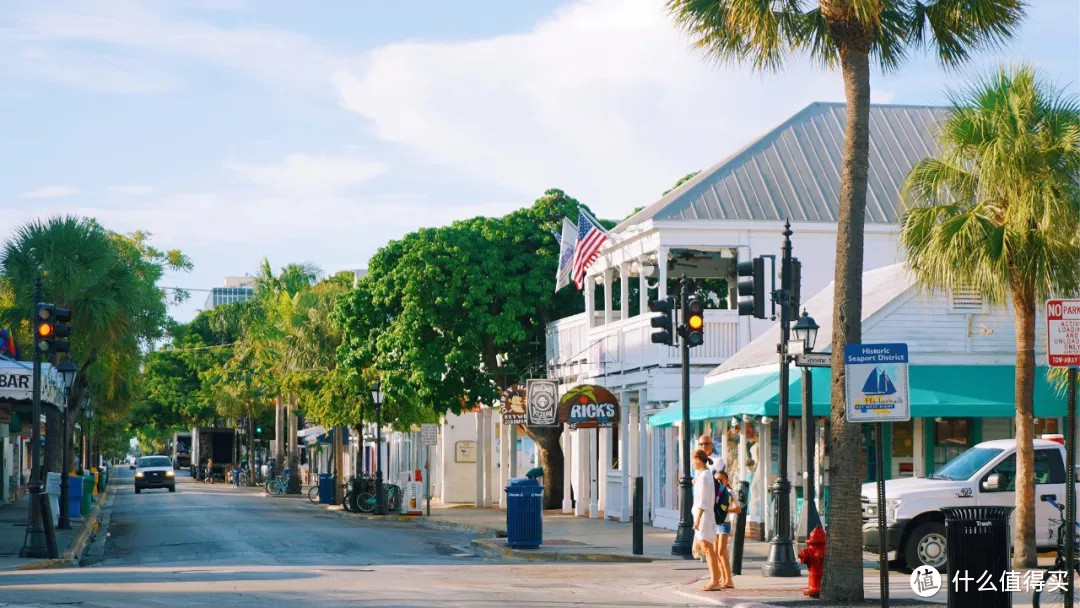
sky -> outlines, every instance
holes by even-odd
[[[550,187],[562,188],[606,218],[619,219],[654,200],[684,174],[717,163],[813,101],[843,101],[841,77],[797,57],[782,72],[764,73],[707,62],[672,24],[661,0],[485,0],[386,2],[382,0],[343,0],[300,3],[282,0],[4,0],[0,29],[0,239],[31,218],[59,214],[94,216],[112,231],[149,231],[154,247],[182,249],[193,260],[194,271],[168,275],[165,285],[203,290],[224,284],[224,277],[253,273],[265,256],[276,269],[291,262],[312,262],[326,273],[362,267],[380,246],[415,229],[479,215],[501,215],[531,203]],[[1075,0],[1031,0],[1025,25],[1006,46],[982,53],[961,69],[948,71],[918,52],[896,73],[872,75],[872,100],[879,103],[944,104],[950,90],[1007,62],[1028,61],[1059,86],[1077,94],[1080,77],[1080,7]],[[171,309],[178,321],[190,320],[202,306],[207,293],[194,290],[190,300]]]

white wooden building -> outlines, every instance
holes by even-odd
[[[706,310],[705,343],[691,352],[691,385],[700,388],[707,373],[729,359],[771,324],[739,317],[733,309],[735,262],[766,254],[779,255],[783,222],[792,222],[794,253],[803,263],[803,294],[818,292],[832,280],[844,122],[843,103],[813,103],[735,154],[704,171],[618,225],[597,261],[589,268],[584,293],[586,312],[549,323],[546,334],[548,376],[561,382],[562,391],[579,384],[600,384],[619,396],[622,409],[620,428],[564,432],[566,461],[563,511],[628,520],[631,478],[640,474],[645,480],[646,519],[663,525],[677,518],[677,497],[671,490],[675,466],[670,432],[650,429],[645,418],[681,396],[678,349],[652,343],[647,300],[666,297],[674,278],[727,278],[730,290],[716,308]],[[871,109],[871,145],[864,269],[880,268],[903,260],[896,242],[900,186],[910,167],[936,150],[934,127],[944,111],[940,108],[874,104]]]

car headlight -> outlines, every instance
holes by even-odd
[[[140,471],[137,471],[135,475],[136,478],[140,478],[144,477],[144,473]]]
[[[897,518],[897,513],[900,507],[902,501],[898,498],[886,498],[885,513],[886,524],[891,524],[895,522]]]
[[[168,477],[174,477],[174,471],[170,470],[168,470],[165,472],[165,476]]]

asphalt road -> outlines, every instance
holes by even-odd
[[[698,573],[672,571],[671,565],[639,564],[552,564],[508,563],[475,557],[469,550],[469,534],[429,529],[405,523],[344,519],[304,504],[306,499],[269,497],[263,493],[179,479],[177,493],[154,489],[135,496],[129,469],[117,469],[105,540],[90,549],[98,562],[80,569],[0,572],[0,606],[60,605],[93,607],[160,606],[462,606],[628,606],[687,605],[687,598],[671,597],[664,590],[674,576],[693,579]]]

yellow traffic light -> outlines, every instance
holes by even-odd
[[[46,338],[50,337],[53,333],[53,326],[48,323],[39,323],[37,327],[37,336],[42,338]]]
[[[688,325],[691,330],[700,330],[703,325],[703,317],[699,315],[695,314],[691,314],[688,319]]]

